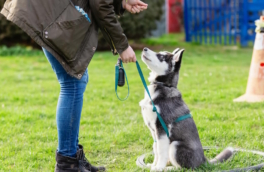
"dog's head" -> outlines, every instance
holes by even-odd
[[[182,57],[184,50],[179,48],[175,49],[172,53],[168,52],[161,52],[157,53],[147,48],[144,48],[141,57],[144,63],[145,63],[155,76],[151,77],[153,79],[150,79],[151,82],[156,81],[167,83],[168,85],[177,86],[178,82],[179,72],[181,65]]]
[[[142,57],[141,57],[143,61],[153,73],[154,71],[158,76],[162,75],[166,75],[173,72],[178,72],[180,69],[181,60],[184,49],[176,48],[172,53],[168,52],[161,52],[157,53],[147,48],[144,48],[142,53]]]

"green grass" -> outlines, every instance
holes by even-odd
[[[201,141],[204,146],[234,147],[264,151],[264,103],[233,103],[233,99],[245,93],[252,52],[252,48],[240,49],[230,47],[189,45],[180,41],[177,46],[186,48],[180,73],[179,89],[182,93],[185,101],[190,109],[198,129]],[[0,147],[0,171],[53,171],[55,163],[55,152],[57,144],[57,134],[55,117],[59,88],[56,78],[48,62],[42,53],[31,56],[0,56],[0,124],[1,128]],[[114,86],[114,67],[117,57],[108,52],[98,52],[94,57],[89,67],[89,83],[86,89],[80,130],[80,143],[84,145],[86,155],[93,164],[105,165],[109,171],[144,171],[136,166],[135,162],[138,156],[151,151],[152,147],[152,140],[150,132],[144,124],[138,103],[143,97],[144,89],[137,72],[135,64],[126,64],[125,68],[127,73],[131,90],[129,99],[123,103],[115,97]],[[243,167],[247,165],[253,165],[262,161],[263,163],[263,158],[253,155],[240,154],[234,157],[231,165],[225,164],[214,167],[206,166],[200,167],[206,171],[224,169],[231,167]],[[139,60],[146,79],[149,72],[145,65]],[[122,87],[119,91],[121,96],[125,96],[126,89]],[[171,46],[162,48],[161,50],[173,50]],[[207,156],[212,156],[217,153],[209,152]],[[138,60],[141,52],[137,52]]]
[[[183,39],[184,41],[184,39],[182,36],[179,41],[179,35],[175,34],[165,34],[160,37],[156,37],[148,38],[140,40],[143,43],[150,45],[157,45],[172,46],[176,46],[176,45],[178,46]]]
[[[199,34],[195,37],[196,36],[191,36],[192,42],[188,43],[188,45],[203,45],[208,46],[211,42],[214,47],[217,43],[217,45],[228,46],[233,46],[235,45],[235,41],[233,36],[218,36],[212,35],[212,37],[208,36],[210,35],[205,36],[204,34]],[[185,40],[185,38],[183,34],[166,34],[159,37],[154,37],[141,39],[140,42],[143,43],[153,46],[161,46],[159,45],[168,46],[181,46]],[[239,40],[236,40],[236,44],[240,47],[241,46]],[[248,42],[248,46],[253,46],[253,44],[252,42]],[[230,41],[231,38],[231,43]],[[230,43],[231,45],[228,44]]]
[[[32,48],[31,46],[24,46],[24,47],[16,45],[17,46],[9,47],[9,48],[5,46],[0,46],[0,57],[3,56],[23,56],[21,55],[26,56],[38,56],[42,54],[43,54],[43,52]]]

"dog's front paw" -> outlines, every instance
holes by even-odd
[[[164,169],[164,167],[154,166],[152,167],[151,168],[151,172],[162,172]]]
[[[149,163],[148,162],[147,167],[152,167],[153,165],[153,163]]]

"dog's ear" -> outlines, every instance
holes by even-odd
[[[176,48],[175,52],[176,50],[178,51],[174,54],[173,59],[175,62],[178,62],[180,59],[184,51],[184,49],[181,49],[177,50]]]
[[[180,49],[181,48],[176,48],[172,53],[172,54],[176,54]]]

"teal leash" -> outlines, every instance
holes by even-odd
[[[139,74],[144,87],[150,99],[153,106],[153,112],[156,112],[158,118],[162,126],[168,137],[169,137],[169,132],[167,127],[164,121],[158,112],[152,99],[149,92],[144,76],[139,64],[137,60],[136,63],[137,69]],[[119,68],[121,67],[117,66],[115,68],[115,91],[118,99],[122,101],[126,100],[128,98],[129,94],[129,86],[126,73],[123,67],[122,61],[120,59],[120,66],[123,68],[124,72],[128,87],[128,94],[126,98],[124,99],[120,99],[117,93],[117,89],[119,74]],[[188,115],[181,116],[174,121],[176,123],[177,123],[186,119],[191,118],[192,118],[191,114],[186,114]]]
[[[153,106],[153,110],[151,111],[156,112],[158,118],[162,126],[168,137],[169,137],[169,134],[168,129],[164,121],[160,115],[157,111],[157,110],[151,97],[147,86],[146,82],[144,78],[144,76],[141,69],[139,64],[137,60],[136,63],[136,64],[138,72],[142,81],[143,85],[145,88],[146,92],[147,92]]]

